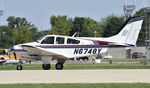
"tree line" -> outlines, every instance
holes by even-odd
[[[62,35],[71,36],[75,33],[77,33],[76,37],[77,36],[82,37],[93,37],[94,35],[95,30],[96,32],[96,36],[99,37],[108,37],[112,36],[116,34],[120,31],[119,29],[123,24],[126,20],[127,19],[123,16],[110,15],[106,17],[101,19],[102,20],[98,22],[88,17],[78,17],[70,18],[66,16],[58,16],[52,15],[54,16],[51,16],[49,21],[51,26],[51,29],[48,29],[43,31],[39,31],[37,27],[35,27],[35,25],[28,21],[27,20],[26,18],[17,17],[13,16],[8,17],[7,20],[8,24],[4,26],[0,26],[0,48],[9,48],[9,47],[14,45],[28,42],[32,42],[39,38],[40,37],[49,34],[53,34]],[[140,9],[142,10],[137,11],[134,16],[144,16],[144,21],[140,35],[138,40],[139,42],[143,42],[145,40],[146,22],[147,15],[144,11],[144,9]]]

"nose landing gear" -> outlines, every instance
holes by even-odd
[[[22,70],[23,69],[22,65],[17,65],[16,69],[18,70]]]
[[[18,70],[22,70],[23,68],[21,64],[23,63],[21,59],[20,59],[16,68]]]

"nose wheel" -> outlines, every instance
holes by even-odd
[[[55,66],[56,69],[58,70],[62,70],[63,68],[63,64],[61,63],[57,63]]]
[[[23,69],[22,65],[17,65],[16,69],[18,70],[22,70]]]
[[[42,67],[44,70],[49,70],[51,66],[50,64],[43,64]]]
[[[23,68],[23,66],[21,64],[23,63],[21,59],[20,59],[16,68],[18,70],[22,70]]]

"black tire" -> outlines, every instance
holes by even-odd
[[[17,65],[16,69],[18,70],[22,70],[23,69],[22,65]]]
[[[63,64],[61,63],[57,63],[55,66],[56,69],[58,70],[62,70],[63,68]]]
[[[49,70],[51,66],[50,64],[43,64],[42,67],[44,70]]]

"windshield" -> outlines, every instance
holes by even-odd
[[[43,44],[54,44],[54,38],[55,37],[52,36],[44,38],[42,42],[40,43]]]
[[[40,39],[44,39],[42,38],[46,36],[43,36],[39,38],[35,41],[38,43],[42,40]]]

